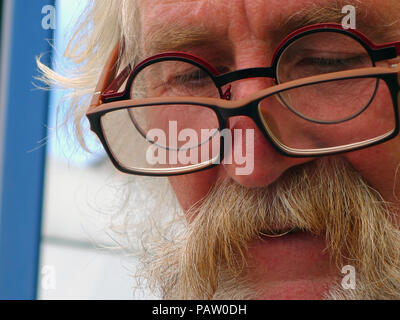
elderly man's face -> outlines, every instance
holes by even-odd
[[[232,71],[245,68],[268,66],[277,45],[293,26],[285,24],[289,21],[296,21],[299,28],[302,23],[318,22],[330,22],[328,17],[318,15],[319,9],[327,6],[333,1],[295,0],[276,1],[272,0],[186,0],[157,1],[146,1],[142,10],[143,46],[152,51],[182,50],[200,56],[213,64]],[[276,238],[265,238],[250,242],[246,260],[255,268],[253,274],[263,298],[320,298],[339,272],[324,249],[327,246],[324,233],[316,236],[306,232],[301,232]],[[249,175],[235,175],[235,164],[226,165],[222,164],[212,169],[193,174],[168,178],[183,209],[187,210],[203,199],[219,179],[229,178],[245,188],[268,187],[293,168],[317,160],[309,158],[292,158],[281,155],[270,145],[253,121],[247,117],[232,117],[228,123],[230,129],[254,129],[255,134],[254,155],[254,171]],[[395,203],[399,194],[396,184],[396,171],[400,162],[400,137],[391,141],[359,151],[347,153],[334,157],[351,165],[386,201]],[[379,39],[374,32],[378,32],[379,26],[374,30],[366,28],[369,23],[374,24],[374,14],[387,14],[390,9],[389,0],[386,7],[382,7],[382,2],[374,1],[363,1],[361,6],[377,7],[368,17],[369,21],[356,21],[361,25],[359,29],[378,43],[395,39]],[[233,99],[239,99],[271,85],[270,80],[260,79],[253,79],[234,84]],[[174,34],[185,41],[171,41],[168,48],[168,41],[148,43],[154,39],[151,35],[157,29],[164,31],[166,39]],[[193,31],[195,42],[189,36]],[[312,9],[316,15],[310,19]],[[201,38],[197,33],[201,25]],[[342,8],[338,6],[338,17]]]

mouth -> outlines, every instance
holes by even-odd
[[[283,229],[269,230],[263,231],[259,233],[261,237],[273,238],[277,238],[285,236],[287,236],[299,233],[305,232],[305,230],[299,228],[293,227],[295,228],[287,228]]]
[[[333,283],[333,278],[337,271],[334,266],[331,265],[329,255],[326,251],[326,240],[323,234],[317,235],[307,230],[296,227],[286,227],[280,228],[275,227],[259,233],[259,239],[255,239],[249,246],[249,260],[253,268],[252,281],[254,281],[256,288],[260,293],[260,299],[307,299],[322,299],[327,290]]]

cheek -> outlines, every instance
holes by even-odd
[[[179,176],[169,177],[169,181],[183,210],[186,211],[196,204],[199,201],[206,196],[209,191],[219,178],[221,174],[220,166],[196,173]]]
[[[378,191],[384,199],[384,200],[400,204],[400,189],[397,185],[398,180],[397,170],[400,163],[400,136],[380,145],[355,152],[353,152],[343,155],[361,175],[366,178],[372,188]]]

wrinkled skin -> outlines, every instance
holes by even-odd
[[[178,21],[182,25],[204,25],[220,42],[212,40],[213,49],[209,50],[211,43],[184,49],[207,59],[212,63],[226,63],[226,67],[232,70],[269,65],[277,42],[271,38],[270,30],[275,30],[281,19],[294,14],[303,7],[317,1],[303,0],[290,0],[278,1],[272,0],[164,1],[152,0],[145,3],[142,12],[142,19],[144,40],[155,23],[166,28],[171,21]],[[263,298],[298,298],[307,299],[320,298],[334,271],[326,254],[322,252],[324,245],[324,239],[299,234],[283,242],[272,239],[254,243],[250,250],[251,263],[256,266],[255,274],[260,283],[265,286]],[[219,178],[228,177],[248,188],[266,186],[274,182],[289,168],[314,160],[309,158],[291,158],[281,155],[270,145],[252,120],[246,117],[236,117],[230,119],[228,124],[231,129],[255,129],[255,169],[251,175],[235,176],[235,165],[221,165],[212,169],[193,174],[168,178],[183,209],[186,210],[206,195]],[[362,150],[340,155],[347,161],[379,192],[386,201],[397,202],[398,188],[394,189],[396,177],[396,169],[400,162],[400,137],[383,144]],[[242,81],[235,86],[234,99],[240,99],[270,85],[270,80],[259,79]],[[372,6],[378,6],[378,1],[366,1]],[[263,272],[268,269],[268,273]]]

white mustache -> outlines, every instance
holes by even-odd
[[[342,266],[344,257],[357,262],[357,267],[367,283],[373,282],[377,285],[369,286],[369,295],[383,294],[376,288],[388,288],[387,296],[393,296],[395,290],[393,285],[385,281],[389,275],[399,274],[400,241],[399,233],[388,218],[390,206],[381,199],[349,164],[339,159],[325,158],[293,168],[280,177],[274,184],[263,188],[248,189],[231,181],[223,181],[216,185],[198,207],[188,212],[194,218],[183,232],[179,234],[170,242],[162,244],[159,248],[160,255],[158,262],[152,262],[153,274],[159,274],[158,279],[171,280],[168,284],[164,283],[165,295],[177,298],[212,298],[221,286],[221,279],[238,278],[245,277],[247,245],[261,234],[267,232],[286,231],[294,228],[325,236],[332,262]]]

